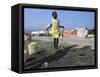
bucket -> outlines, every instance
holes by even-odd
[[[28,51],[29,55],[31,55],[37,53],[38,43],[39,42],[32,42],[28,44]]]

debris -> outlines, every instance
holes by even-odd
[[[44,62],[43,65],[43,67],[48,67],[48,62]]]

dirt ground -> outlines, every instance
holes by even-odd
[[[59,45],[59,47],[56,51],[53,46],[53,42],[49,42],[37,40],[33,40],[34,42],[38,42],[39,44],[37,50],[38,50],[37,53],[34,54],[30,56],[28,55],[28,51],[27,46],[29,42],[27,41],[25,41],[25,45],[24,47],[27,52],[25,53],[24,54],[24,69],[28,69],[41,68],[46,68],[61,67],[68,67],[77,66],[81,66],[94,65],[94,50],[89,47],[91,46],[84,46],[78,45],[72,44],[74,45],[67,43],[69,44],[65,44]]]

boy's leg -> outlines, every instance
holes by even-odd
[[[58,49],[59,38],[56,38],[56,48]]]
[[[56,38],[54,38],[54,48],[56,48]]]
[[[55,49],[58,49],[58,45],[59,39],[58,38],[54,38],[54,45]]]
[[[58,49],[59,38],[54,38],[54,48],[57,49]]]

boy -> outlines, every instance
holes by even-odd
[[[50,25],[47,29],[47,32],[50,27],[51,29],[51,34],[54,40],[54,48],[57,49],[58,49],[59,38],[61,33],[60,32],[60,28],[63,28],[64,31],[64,27],[62,26],[60,26],[59,21],[57,18],[57,12],[55,11],[52,12],[52,17],[53,17]]]

